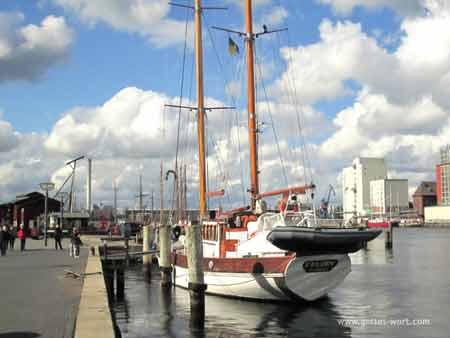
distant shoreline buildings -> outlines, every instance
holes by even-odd
[[[343,207],[344,219],[349,220],[356,217],[366,217],[370,215],[380,215],[393,212],[400,213],[401,211],[409,209],[408,180],[404,179],[389,179],[387,173],[385,162],[383,158],[377,158],[359,157],[354,159],[351,166],[343,169],[342,176]]]
[[[436,171],[436,195],[437,205],[433,206],[424,207],[424,217],[425,223],[434,224],[450,223],[450,145],[446,146],[441,148],[440,153],[440,163],[436,165],[435,173]]]

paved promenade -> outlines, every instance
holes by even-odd
[[[43,246],[43,241],[27,240],[27,251],[21,252],[17,249],[20,243],[16,240],[16,247],[14,251],[8,250],[7,256],[0,257],[0,338],[32,338],[36,337],[49,338],[59,338],[72,337],[81,295],[82,280],[65,277],[65,269],[71,270],[78,273],[84,272],[88,251],[86,247],[82,250],[80,259],[75,259],[69,256],[67,248],[69,244],[68,238],[63,240],[64,251],[55,251],[53,239],[49,239],[47,248]]]

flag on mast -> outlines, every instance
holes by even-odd
[[[228,50],[229,54],[233,56],[239,54],[239,48],[237,44],[235,43],[231,37],[229,37],[228,42]]]

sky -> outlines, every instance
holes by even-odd
[[[114,181],[118,187],[119,207],[136,207],[139,175],[143,175],[144,193],[154,192],[155,205],[159,205],[159,174],[161,160],[166,170],[174,168],[176,162],[187,166],[189,207],[198,208],[198,186],[195,111],[167,108],[165,104],[195,105],[193,38],[193,14],[191,10],[169,5],[166,0],[2,0],[0,4],[0,202],[10,201],[18,194],[38,190],[40,182],[53,181],[58,189],[71,171],[64,162],[82,155],[93,159],[93,200],[95,204],[112,205]],[[411,194],[422,180],[434,180],[434,166],[439,160],[439,149],[450,141],[450,0],[254,0],[254,31],[262,31],[263,23],[271,29],[288,28],[287,31],[260,36],[256,41],[256,71],[260,177],[262,191],[314,182],[318,187],[316,196],[324,196],[330,183],[336,188],[336,203],[341,199],[341,171],[357,156],[384,157],[391,178],[407,178]],[[210,206],[228,208],[248,203],[249,172],[246,121],[246,83],[244,43],[239,36],[216,30],[212,26],[243,30],[244,24],[242,0],[203,0],[203,6],[227,6],[227,10],[204,10],[203,17],[204,70],[206,103],[208,107],[235,107],[227,110],[212,110],[207,112],[208,190],[226,189],[225,197],[210,200]],[[75,183],[78,204],[82,205],[85,195],[86,161],[79,161]],[[241,52],[233,57],[227,53],[227,45],[230,37],[237,43]],[[173,182],[168,180],[163,200],[169,206]],[[193,4],[188,0],[178,0],[182,4]],[[151,205],[147,196],[144,204]]]

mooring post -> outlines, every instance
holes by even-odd
[[[117,266],[115,275],[116,277],[116,296],[119,301],[124,299],[125,287],[125,268],[122,263],[118,265],[120,266]]]
[[[126,237],[124,242],[126,254],[126,258],[125,260],[126,266],[129,266],[130,261],[129,250],[129,239],[130,238]]]
[[[187,227],[187,249],[188,271],[188,286],[190,297],[191,319],[191,327],[200,328],[204,326],[205,310],[205,291],[207,287],[204,282],[203,261],[203,253],[202,242],[201,225],[197,222],[192,222],[190,226]]]
[[[150,225],[144,225],[143,228],[143,247],[142,251],[144,252],[142,260],[143,260],[143,269],[144,277],[147,282],[151,282],[151,256],[148,254],[144,254],[150,250],[150,245],[151,241],[150,234],[151,232]]]
[[[161,274],[161,286],[166,287],[170,287],[172,283],[171,276],[172,269],[171,265],[170,254],[171,247],[170,238],[170,232],[171,228],[170,225],[161,225],[159,229],[160,249],[160,258],[159,262]]]
[[[390,249],[392,249],[393,243],[393,232],[392,223],[393,222],[389,221],[389,225],[385,232],[385,248]]]

